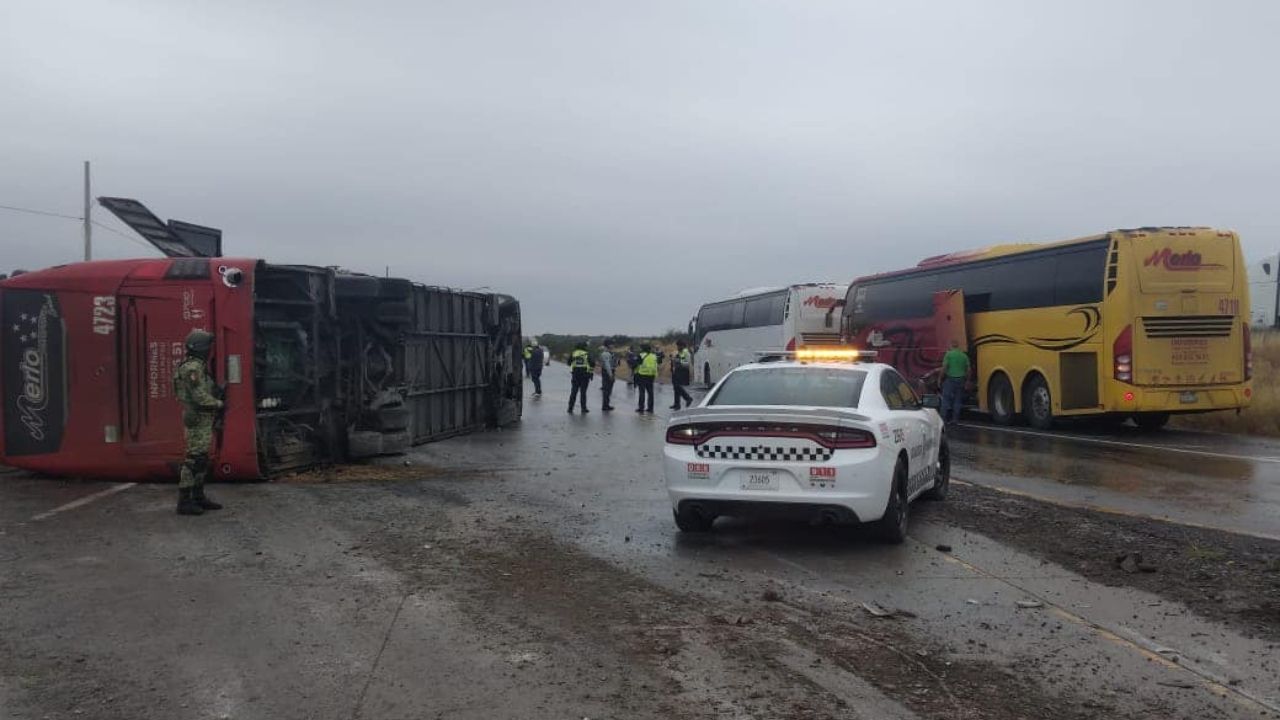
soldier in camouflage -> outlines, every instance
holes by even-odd
[[[213,347],[214,335],[202,330],[193,330],[185,340],[186,358],[176,369],[173,377],[174,395],[182,403],[186,445],[185,457],[180,473],[177,513],[183,515],[201,515],[206,510],[221,509],[221,505],[208,498],[204,492],[204,484],[210,470],[210,457],[215,419],[223,407],[222,393],[208,372],[207,364]]]

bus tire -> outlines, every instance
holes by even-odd
[[[1013,424],[1015,416],[1014,397],[1011,384],[1007,376],[1002,373],[996,373],[988,382],[988,409],[993,422],[999,425],[1005,426]]]
[[[1040,430],[1049,430],[1053,424],[1052,396],[1046,380],[1040,374],[1034,373],[1027,381],[1024,387],[1023,400],[1023,415],[1031,426]]]
[[[1138,427],[1144,430],[1158,430],[1164,427],[1170,419],[1170,414],[1166,412],[1142,412],[1134,414],[1134,419]]]

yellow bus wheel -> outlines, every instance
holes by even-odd
[[[1008,377],[1002,373],[998,373],[990,379],[988,386],[988,407],[992,420],[999,425],[1012,425],[1015,415],[1013,390]]]
[[[1028,381],[1025,387],[1023,398],[1023,413],[1032,427],[1042,430],[1049,430],[1053,423],[1052,396],[1047,383],[1042,376],[1035,374]]]

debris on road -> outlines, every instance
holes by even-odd
[[[873,617],[882,618],[914,618],[918,616],[913,612],[901,609],[889,609],[873,602],[863,602],[861,604],[864,610]]]
[[[939,544],[934,547],[938,551],[946,553],[950,553],[952,550],[952,546],[948,544]]]
[[[1159,681],[1157,684],[1161,686],[1173,688],[1186,689],[1194,689],[1195,685],[1189,682],[1183,681]]]
[[[1127,573],[1132,574],[1137,572],[1152,573],[1156,572],[1156,567],[1153,565],[1144,561],[1142,554],[1138,552],[1130,552],[1116,556],[1115,561],[1115,566],[1119,569]]]
[[[1032,609],[1044,607],[1044,603],[1038,600],[1018,600],[1016,603],[1017,607],[1021,609]]]

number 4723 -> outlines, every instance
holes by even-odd
[[[105,335],[110,334],[114,331],[116,322],[116,299],[112,296],[96,296],[93,301],[92,321],[93,331],[98,334]]]

